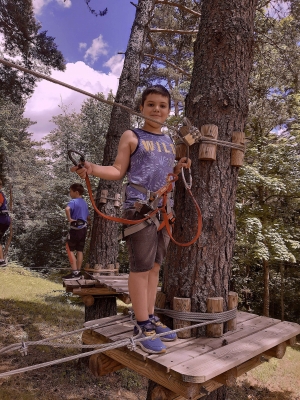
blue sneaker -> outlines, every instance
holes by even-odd
[[[165,325],[164,325],[157,316],[153,316],[150,320],[152,324],[153,326],[154,324],[156,334],[157,334],[163,333],[168,332],[172,330]],[[172,332],[163,336],[159,336],[162,341],[173,341],[177,339],[177,334]]]
[[[147,324],[140,327],[142,331],[141,337],[140,335],[139,338],[147,337],[150,339],[139,342],[135,343],[140,346],[142,350],[150,354],[157,354],[166,352],[166,347],[159,338],[154,337],[156,333],[155,331],[155,327],[151,323],[147,323]],[[138,335],[139,332],[137,327],[135,325],[134,330],[134,335]]]

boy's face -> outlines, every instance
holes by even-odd
[[[143,115],[159,121],[159,122],[164,123],[169,115],[170,110],[169,107],[169,101],[168,97],[158,94],[152,93],[147,96],[145,101],[144,103],[141,107],[141,111]],[[146,119],[146,123],[150,125],[156,125],[156,124],[148,120],[148,122]],[[160,124],[159,127],[161,126]]]

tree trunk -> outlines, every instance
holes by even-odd
[[[123,70],[119,80],[119,85],[115,101],[133,109],[135,95],[139,81],[139,74],[145,40],[148,30],[148,26],[152,13],[154,5],[154,0],[140,0],[137,7],[135,18],[132,28],[130,37],[125,55]],[[106,268],[107,264],[114,264],[117,262],[118,250],[118,224],[99,217],[95,214],[90,247],[90,265],[101,264]],[[106,138],[106,145],[104,151],[103,165],[112,165],[116,157],[119,139],[124,131],[130,128],[130,117],[129,113],[117,107],[113,107],[108,132]],[[108,197],[113,197],[117,193],[121,193],[122,181],[107,181],[101,180],[98,187],[97,196],[100,200],[101,190],[108,189]],[[118,215],[118,209],[114,207],[113,202],[108,200],[106,204],[101,206],[97,200],[97,206],[105,213],[111,215]]]
[[[100,297],[95,297],[94,299],[94,303],[90,306],[85,306],[85,322],[101,318],[110,317],[108,316],[116,315],[117,311],[116,301],[116,297],[114,296],[102,296]]]
[[[264,282],[264,286],[263,305],[263,314],[265,317],[269,317],[270,299],[269,285],[270,275],[270,270],[268,261],[264,259],[263,262],[263,268]]]
[[[230,142],[234,131],[243,132],[248,111],[248,81],[253,59],[254,21],[257,0],[203,0],[199,30],[194,49],[194,66],[190,89],[186,103],[186,114],[192,124],[200,129],[202,125],[213,124],[218,126],[219,140]],[[192,160],[193,186],[192,191],[203,213],[203,232],[197,243],[189,247],[179,247],[171,243],[167,258],[167,268],[164,274],[163,290],[166,294],[167,302],[172,308],[172,297],[189,297],[192,302],[192,311],[206,312],[206,297],[223,297],[226,310],[229,287],[230,271],[235,235],[235,218],[234,211],[235,205],[238,168],[230,166],[230,148],[218,145],[216,161],[198,161],[199,143],[190,147],[190,156]],[[196,233],[197,220],[194,208],[186,193],[181,180],[179,180],[176,189],[175,211],[177,218],[175,225],[174,234],[177,241],[186,242]],[[226,390],[221,388],[204,399],[225,399]]]

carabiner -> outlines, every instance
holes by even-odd
[[[75,150],[71,149],[67,151],[68,155],[68,156],[75,166],[79,167],[79,168],[83,167],[85,162],[85,158],[83,154]],[[73,158],[72,153],[78,154],[80,157],[80,161],[79,163]]]
[[[192,178],[191,171],[190,167],[188,170],[189,174],[189,182],[187,182],[185,177],[184,170],[185,168],[182,167],[181,172],[183,181],[186,189],[187,189],[191,190],[192,184]]]

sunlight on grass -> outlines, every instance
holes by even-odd
[[[258,380],[263,383],[265,383],[273,377],[276,373],[277,367],[278,369],[278,364],[279,360],[274,358],[270,359],[269,362],[266,362],[252,370],[251,375]]]
[[[28,271],[14,263],[10,263],[6,268],[1,268],[0,273],[1,284],[0,291],[0,299],[9,299],[29,301],[34,301],[41,300],[43,296],[51,292],[51,296],[59,296],[63,289],[62,284],[54,283],[46,279],[43,279],[33,272]]]

